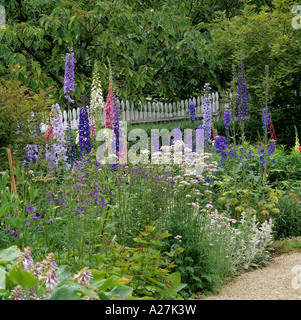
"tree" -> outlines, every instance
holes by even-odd
[[[255,117],[260,118],[260,114],[263,107],[265,66],[269,65],[270,75],[270,106],[276,131],[278,130],[279,143],[288,144],[293,143],[294,129],[294,123],[299,127],[301,105],[300,94],[301,84],[300,80],[301,62],[301,32],[292,28],[291,23],[293,17],[292,10],[295,1],[287,0],[273,0],[273,8],[267,6],[258,11],[254,5],[246,5],[241,14],[229,20],[223,13],[209,29],[212,41],[208,47],[208,53],[215,62],[211,69],[212,81],[216,81],[220,88],[228,89],[228,83],[231,79],[231,67],[234,62],[237,66],[240,56],[244,58],[248,90],[253,99],[251,111]],[[282,126],[285,121],[286,127]]]
[[[123,1],[119,0],[100,2],[95,1],[27,0],[18,3],[12,0],[5,3],[8,21],[7,29],[0,31],[2,45],[0,58],[3,66],[0,72],[7,77],[14,76],[33,90],[54,86],[54,98],[64,106],[63,90],[64,56],[71,46],[75,54],[76,85],[75,94],[78,104],[82,94],[87,94],[91,86],[91,78],[94,61],[100,61],[104,88],[108,88],[108,71],[107,58],[112,63],[114,83],[118,86],[120,99],[138,99],[150,96],[157,99],[186,98],[201,89],[206,78],[202,55],[205,40],[197,27],[193,25],[187,9],[177,0],[168,3],[159,1],[149,1],[149,7],[134,1]],[[11,69],[17,65],[21,66],[19,72],[12,74]]]
[[[41,123],[47,125],[49,121],[50,106],[53,101],[49,98],[51,91],[47,90],[48,91],[41,90],[38,94],[29,90],[19,81],[13,80],[6,81],[2,80],[0,84],[0,165],[1,163],[0,170],[4,170],[8,169],[6,153],[5,148],[11,148],[19,151],[18,154],[22,159],[22,154],[24,155],[23,148],[28,144],[45,144],[45,138],[41,131]]]

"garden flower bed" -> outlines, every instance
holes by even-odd
[[[10,171],[6,171],[0,179],[0,295],[1,299],[30,300],[92,299],[109,300],[185,299],[198,294],[207,294],[218,291],[225,278],[231,277],[241,270],[267,265],[273,240],[286,236],[297,236],[301,229],[300,218],[299,178],[285,184],[287,168],[276,167],[282,158],[292,159],[292,163],[300,163],[300,156],[298,134],[296,129],[296,145],[291,155],[286,155],[278,144],[267,101],[262,111],[262,131],[259,145],[249,145],[245,136],[245,124],[251,116],[247,107],[247,90],[243,62],[241,60],[237,79],[233,78],[233,99],[224,116],[225,136],[218,136],[213,126],[208,83],[204,88],[204,120],[196,129],[195,104],[189,104],[189,124],[191,128],[184,140],[179,126],[174,128],[171,145],[161,144],[157,133],[141,140],[142,144],[127,144],[133,131],[125,135],[121,129],[119,101],[113,90],[113,81],[111,73],[107,101],[104,105],[96,67],[93,79],[92,104],[93,114],[88,113],[86,97],[82,98],[78,132],[74,132],[70,126],[64,131],[62,125],[61,108],[58,103],[52,104],[48,132],[42,133],[35,114],[28,135],[32,139],[24,148],[23,162]],[[68,103],[73,103],[74,62],[69,52],[66,56],[65,92]],[[105,131],[96,115],[101,112],[106,114]],[[18,123],[20,136],[24,135],[25,125]],[[11,189],[11,179],[16,179],[16,189]],[[240,131],[238,137],[234,130],[238,123]],[[268,84],[270,74],[266,68],[266,80]],[[129,158],[136,161],[125,162],[127,153]],[[151,146],[151,153],[146,147],[149,141]],[[289,205],[286,199],[295,199]],[[295,223],[289,223],[291,216]],[[141,134],[146,132],[140,127]],[[200,144],[204,148],[199,152]]]

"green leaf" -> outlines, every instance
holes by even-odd
[[[61,265],[56,271],[57,277],[59,278],[60,282],[65,280],[66,279],[70,279],[72,276],[69,271],[69,266],[63,265]]]
[[[71,24],[76,25],[76,21],[74,24],[74,22],[77,17],[75,14],[74,16],[72,16],[68,25],[68,29],[71,30],[75,28],[72,26],[73,25]]]
[[[36,190],[31,186],[29,189],[29,195],[32,200],[34,200],[34,198],[35,198],[37,194],[37,190]]]
[[[4,213],[6,213],[10,208],[11,210],[12,205],[13,204],[9,202],[7,203],[0,208],[0,218],[2,217]]]
[[[99,292],[99,296],[101,300],[110,300],[106,293],[102,292]]]
[[[130,287],[125,285],[121,285],[114,287],[110,292],[106,293],[106,295],[111,301],[114,297],[115,298],[121,294],[122,292],[122,296],[128,296],[132,295],[133,290],[134,289]]]
[[[150,226],[146,226],[145,228],[147,232],[151,232],[151,234],[154,230],[154,227]]]
[[[77,292],[75,287],[67,284],[59,287],[55,289],[49,300],[77,300],[78,298]]]
[[[166,290],[162,292],[162,299],[167,299],[181,290],[188,285],[181,283],[181,277],[180,273],[176,272],[173,273],[167,276],[166,281],[171,282],[171,287],[170,287]]]
[[[17,258],[20,254],[21,253],[19,248],[18,247],[14,245],[6,249],[0,251],[0,265],[1,263],[1,262],[5,262],[5,264],[10,263],[16,261]]]
[[[91,271],[93,278],[94,281],[97,281],[102,280],[109,275],[108,274],[106,271],[102,271],[94,269],[89,270]]]
[[[166,238],[171,236],[172,234],[165,232],[166,233],[162,233],[161,236],[162,238]]]
[[[94,291],[83,286],[77,283],[67,279],[65,279],[56,286],[54,291],[50,298],[50,300],[77,300],[83,296],[86,296],[94,298],[98,298],[98,295]]]
[[[6,187],[8,180],[9,172],[7,169],[2,177],[1,182],[2,189],[4,189]]]
[[[37,290],[39,280],[38,279],[38,278],[28,271],[27,270],[23,270],[19,267],[16,265],[14,265],[11,269],[8,276],[9,276],[10,279],[20,285],[25,289],[29,289],[31,287],[35,287]]]
[[[127,300],[156,300],[155,298],[147,296],[145,296],[141,298],[136,297],[132,296],[129,296],[128,295]]]
[[[6,287],[6,273],[5,269],[1,266],[0,267],[0,289],[5,289]]]
[[[112,288],[118,285],[120,285],[120,281],[117,281],[120,279],[116,276],[113,276],[107,279],[99,281],[94,283],[93,286],[97,287],[98,291],[98,292],[108,290],[106,289]]]

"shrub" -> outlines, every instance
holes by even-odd
[[[38,93],[33,92],[21,84],[21,82],[13,80],[7,81],[2,80],[0,84],[0,170],[4,170],[8,168],[8,163],[5,150],[2,148],[10,148],[18,150],[21,160],[24,153],[23,148],[28,144],[32,144],[34,135],[35,140],[35,144],[40,143],[44,143],[44,136],[36,134],[39,129],[39,124],[43,123],[47,124],[48,120],[49,107],[52,100],[48,97],[51,91],[50,89],[46,91],[42,90]]]
[[[181,282],[181,277],[180,273],[171,271],[176,266],[172,263],[168,262],[167,256],[177,256],[182,250],[182,248],[169,248],[167,252],[160,251],[164,239],[172,235],[166,232],[161,234],[155,232],[155,228],[151,226],[146,226],[145,231],[141,231],[138,237],[134,238],[136,246],[126,246],[104,238],[103,243],[99,245],[99,249],[100,253],[97,254],[98,265],[100,269],[110,270],[110,273],[123,278],[131,278],[131,285],[133,289],[133,294],[140,296],[147,295],[159,299],[182,299],[181,295],[177,293],[187,286]]]
[[[285,154],[281,149],[277,150],[279,146],[276,147],[277,152],[275,155],[275,162],[270,165],[269,175],[269,179],[271,182],[275,182],[289,180],[301,180],[301,153],[296,153],[296,152],[289,154]]]
[[[301,203],[299,195],[291,192],[286,192],[280,197],[278,205],[279,211],[278,213],[273,213],[272,216],[274,223],[275,239],[279,239],[283,237],[283,238],[291,236],[299,236],[301,233]]]

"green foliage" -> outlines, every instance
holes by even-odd
[[[133,288],[127,285],[131,282],[131,279],[119,277],[115,275],[111,275],[107,271],[91,270],[92,279],[85,285],[76,281],[74,277],[67,266],[61,266],[57,269],[56,273],[58,277],[58,282],[53,290],[48,290],[40,279],[33,274],[32,270],[24,270],[15,262],[21,251],[14,246],[7,249],[0,251],[0,299],[5,300],[11,299],[12,292],[19,286],[24,292],[22,296],[23,300],[35,300],[38,298],[44,300],[125,300],[151,300],[151,297],[137,297],[133,296]],[[30,293],[32,288],[37,295],[36,298],[31,297]]]
[[[90,281],[88,286],[84,286],[76,282],[72,278],[73,276],[69,273],[69,269],[65,266],[61,266],[58,270],[58,274],[61,275],[59,284],[56,286],[54,291],[49,298],[49,300],[85,300],[89,299],[106,300],[151,300],[151,297],[137,297],[133,296],[133,289],[129,286],[130,280],[126,278],[122,278],[112,275],[105,271],[101,271],[92,269],[91,272],[93,277]]]
[[[269,65],[271,72],[271,79],[272,101],[275,96],[276,91],[278,94],[286,92],[289,96],[288,87],[293,91],[294,83],[298,82],[297,75],[299,67],[296,58],[296,51],[300,48],[294,44],[300,40],[300,34],[295,31],[290,24],[293,17],[291,10],[294,2],[289,0],[273,2],[273,10],[267,7],[263,8],[258,12],[254,5],[246,5],[241,14],[231,19],[227,19],[222,14],[210,28],[212,39],[209,49],[214,56],[221,59],[221,65],[224,70],[231,70],[231,66],[233,62],[238,62],[241,54],[245,60],[248,89],[254,100],[257,96],[263,99],[264,75],[265,65]],[[255,110],[260,109],[259,103]],[[262,101],[256,99],[262,106]],[[296,87],[300,87],[298,83]]]
[[[301,203],[299,193],[285,192],[279,199],[278,208],[279,212],[272,214],[272,218],[274,222],[275,239],[285,238],[291,236],[299,236],[301,231]]]
[[[211,40],[207,47],[208,53],[214,62],[211,68],[211,75],[226,91],[231,79],[231,69],[233,63],[237,65],[241,55],[244,59],[249,99],[249,110],[256,122],[255,130],[260,130],[260,123],[261,111],[264,105],[264,74],[265,66],[268,65],[270,70],[270,99],[271,103],[270,108],[277,137],[277,142],[291,147],[294,142],[294,124],[301,130],[299,118],[301,101],[300,96],[300,64],[298,58],[300,47],[300,33],[290,25],[293,17],[292,9],[296,2],[289,0],[274,0],[271,7],[262,7],[259,11],[253,3],[245,5],[240,14],[231,19],[227,18],[224,11],[209,28]],[[251,131],[256,134],[249,125]],[[212,83],[215,80],[208,80]]]
[[[281,253],[287,253],[292,251],[296,249],[299,250],[301,249],[301,245],[300,238],[301,237],[289,236],[285,238],[280,238],[280,240],[275,240],[273,244],[273,249]]]
[[[286,154],[281,146],[277,146],[275,157],[275,162],[271,164],[270,163],[269,178],[270,182],[279,182],[288,180],[291,181],[301,181],[301,152],[293,152],[289,154]]]
[[[259,176],[255,176],[253,172],[250,172],[249,174],[239,181],[234,182],[232,178],[228,176],[224,177],[221,189],[218,191],[221,197],[217,199],[217,202],[223,204],[220,208],[222,210],[227,210],[232,213],[232,218],[239,219],[241,212],[246,212],[257,215],[260,220],[265,216],[269,216],[273,213],[279,211],[277,207],[278,202],[279,192],[268,186],[261,185]]]
[[[207,75],[213,76],[212,67],[220,64],[216,58],[207,51],[206,47],[211,41],[208,27],[221,11],[225,11],[227,17],[235,17],[245,5],[237,1],[186,1],[174,0],[167,3],[163,1],[149,1],[145,3],[134,1],[107,1],[103,2],[85,1],[70,1],[26,0],[19,3],[1,0],[0,4],[6,8],[7,22],[6,29],[0,30],[1,46],[1,63],[0,73],[8,77],[14,76],[32,90],[53,86],[55,87],[54,96],[63,108],[65,102],[63,95],[64,57],[70,46],[74,48],[76,64],[76,78],[77,84],[74,94],[77,107],[82,94],[90,90],[90,81],[94,60],[100,61],[103,87],[108,88],[108,72],[107,57],[112,62],[114,82],[122,99],[140,100],[149,97],[156,99],[180,99],[200,93],[204,83],[208,82]],[[256,1],[256,9],[267,1]],[[212,79],[213,84],[216,88],[220,84]],[[17,71],[12,74],[12,69]]]
[[[94,59],[100,61],[103,85],[104,89],[108,87],[108,72],[107,57],[112,63],[114,81],[122,99],[140,99],[150,96],[162,99],[186,96],[198,92],[205,80],[199,71],[204,69],[202,48],[205,41],[203,34],[199,32],[198,21],[192,22],[190,15],[200,9],[192,2],[184,3],[177,1],[156,3],[155,8],[151,5],[142,8],[136,3],[129,1],[107,1],[103,2],[85,1],[46,1],[27,0],[17,5],[2,3],[6,8],[8,20],[6,29],[1,31],[0,35],[2,44],[1,50],[2,64],[16,69],[19,64],[20,70],[13,75],[23,81],[25,85],[33,89],[52,86],[56,86],[55,98],[63,106],[64,101],[63,94],[64,57],[69,47],[73,47],[76,63],[76,80],[78,84],[75,88],[74,95],[78,104],[83,93],[90,90],[90,81]],[[11,76],[11,69],[2,66],[1,71],[7,76]]]
[[[210,292],[218,292],[221,284],[223,274],[218,273],[225,264],[222,260],[217,261],[215,256],[213,250],[210,250],[209,243],[207,243],[197,236],[196,232],[191,231],[187,233],[187,229],[179,224],[170,225],[171,232],[176,232],[173,234],[181,234],[181,245],[184,249],[184,251],[171,260],[176,264],[176,269],[182,276],[182,280],[187,284],[187,288],[185,288],[185,294],[183,293],[184,297],[188,297],[199,292],[206,294]]]
[[[167,262],[167,256],[178,255],[182,250],[181,248],[171,249],[168,253],[163,254],[160,247],[164,244],[162,240],[170,236],[168,232],[160,234],[155,233],[155,228],[151,226],[146,226],[144,232],[141,231],[138,237],[134,239],[136,246],[132,247],[109,243],[107,238],[104,239],[104,245],[99,245],[100,253],[98,257],[100,270],[111,270],[111,273],[121,277],[130,277],[134,294],[139,296],[144,295],[151,296],[155,298],[166,299],[182,299],[178,292],[183,289],[186,285],[181,283],[181,274],[170,270],[175,267],[174,264]]]
[[[14,150],[19,150],[19,159],[21,159],[24,154],[23,148],[26,146],[24,145],[33,143],[33,137],[36,136],[36,125],[43,123],[47,124],[48,122],[49,108],[52,101],[49,96],[50,90],[42,90],[38,93],[33,92],[24,86],[20,81],[12,80],[6,81],[1,78],[0,89],[0,170],[4,170],[8,169],[8,162],[5,148],[11,148],[13,153]],[[35,143],[41,144],[45,143],[43,137],[41,136],[36,137]]]

